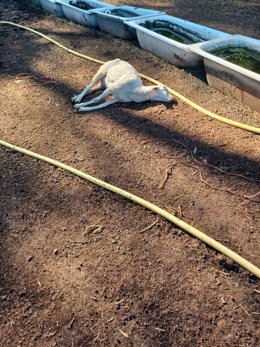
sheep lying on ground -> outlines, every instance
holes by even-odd
[[[78,95],[72,97],[72,101],[75,103],[74,108],[79,110],[81,112],[89,111],[99,109],[118,102],[142,102],[150,100],[155,101],[169,102],[174,100],[165,86],[144,86],[140,77],[135,68],[128,63],[119,59],[115,59],[107,62],[102,65],[95,76],[93,78],[91,83]],[[103,93],[91,100],[87,102],[80,103],[83,97],[91,91],[101,90],[99,89],[105,89]],[[112,97],[103,103],[90,107],[86,106],[97,103],[110,95]],[[98,87],[92,88],[96,83],[99,83]]]

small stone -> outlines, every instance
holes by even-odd
[[[34,258],[34,256],[32,255],[28,257],[27,260],[29,262],[31,262]]]
[[[57,255],[58,253],[58,249],[54,249],[53,253],[55,254],[53,255]]]
[[[221,301],[221,302],[223,305],[227,304],[227,302],[222,296]]]

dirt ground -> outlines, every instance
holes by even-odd
[[[120,197],[46,164],[0,147],[0,347],[54,346],[65,347],[108,346],[253,347],[260,346],[259,315],[260,288],[257,278],[204,244],[153,213]],[[31,33],[5,26],[0,28],[1,113],[0,139],[56,159],[125,189],[159,205],[232,249],[256,265],[260,267],[259,226],[259,194],[260,172],[259,168],[260,144],[259,136],[210,119],[182,103],[168,104],[147,102],[142,104],[118,104],[81,116],[73,110],[70,98],[87,84],[100,66],[71,55]],[[32,27],[73,49],[101,60],[109,60],[117,57],[129,61],[141,72],[159,80],[213,112],[251,125],[260,126],[260,115],[231,98],[209,87],[202,68],[187,70],[179,69],[140,49],[136,41],[124,41],[94,29],[84,27],[28,7],[24,1],[2,0],[0,18]],[[128,0],[130,4],[165,10],[171,14],[223,30],[259,37],[259,5],[257,1],[132,1]],[[163,182],[168,169],[168,180]]]

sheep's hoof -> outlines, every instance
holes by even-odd
[[[78,109],[76,110],[80,109],[81,105],[79,104],[75,104],[74,107],[74,109]]]
[[[76,95],[74,95],[71,99],[71,100],[73,103],[77,103],[81,101],[79,97]]]

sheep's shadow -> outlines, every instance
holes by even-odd
[[[152,109],[161,105],[163,105],[168,109],[173,109],[173,107],[178,105],[178,101],[174,98],[173,100],[169,102],[153,101],[146,101],[138,103],[134,102],[117,102],[117,105],[121,107],[123,109],[128,109],[134,111],[140,111],[148,109]],[[85,97],[83,98],[81,102],[89,101],[100,95],[100,92],[92,92],[94,93],[90,93]],[[84,113],[81,114],[83,115],[88,115],[88,112]],[[102,102],[100,102],[96,104],[93,103],[93,105],[97,105]],[[72,105],[76,105],[73,103],[72,101]],[[76,94],[72,95],[73,96]]]
[[[178,105],[178,101],[175,99],[173,99],[173,100],[169,102],[152,101],[147,101],[140,103],[136,103],[132,102],[128,103],[119,103],[122,108],[125,108],[134,111],[144,110],[149,108],[154,108],[158,106],[163,105],[168,109],[173,109],[173,107]]]

